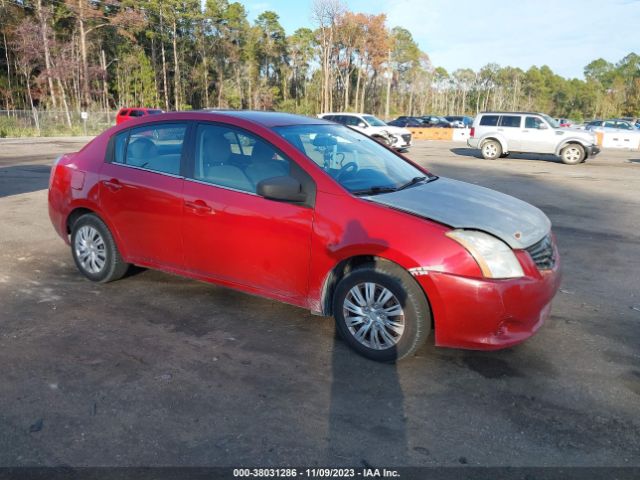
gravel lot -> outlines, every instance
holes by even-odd
[[[143,271],[110,285],[92,285],[77,273],[66,245],[56,236],[48,220],[46,197],[49,165],[57,153],[77,150],[85,142],[72,139],[0,140],[0,465],[68,465],[363,466],[482,465],[545,466],[640,465],[640,162],[640,152],[608,151],[580,166],[566,166],[553,159],[518,156],[486,162],[459,143],[419,142],[408,155],[436,173],[494,188],[537,205],[552,218],[565,265],[563,286],[554,303],[551,320],[532,339],[517,348],[489,353],[435,348],[430,341],[415,357],[394,366],[377,364],[360,357],[335,337],[333,319],[311,316],[308,311],[159,272]]]

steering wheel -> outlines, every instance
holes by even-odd
[[[336,180],[339,180],[344,176],[350,173],[354,173],[358,171],[359,170],[358,165],[354,162],[349,162],[345,165],[343,165],[336,175]]]

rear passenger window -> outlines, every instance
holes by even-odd
[[[114,162],[169,174],[178,175],[180,171],[180,164],[184,139],[187,128],[185,124],[162,124],[135,128],[117,135],[115,141]]]
[[[503,115],[501,118],[500,122],[500,126],[506,127],[519,128],[521,123],[521,117],[517,116],[509,116]]]
[[[480,125],[483,126],[496,126],[498,123],[499,116],[495,115],[483,115],[480,121]]]
[[[237,190],[255,193],[257,184],[262,180],[269,178],[288,175],[290,171],[290,162],[281,156],[275,148],[259,138],[236,128],[217,125],[199,125],[196,132],[195,159],[193,179]]]

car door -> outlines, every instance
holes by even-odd
[[[307,205],[275,201],[256,195],[256,185],[263,179],[286,175],[306,175],[305,179],[312,179],[303,170],[268,143],[247,131],[225,124],[201,123],[195,129],[189,170],[185,179],[183,236],[186,268],[198,275],[237,285],[285,299],[289,298],[294,303],[306,297],[313,215],[313,208]]]
[[[100,171],[99,203],[104,214],[115,229],[130,260],[137,263],[182,268],[183,260],[181,231],[183,202],[182,197],[183,181],[181,170],[183,147],[188,128],[188,123],[151,124],[123,131],[112,138],[107,159]]]
[[[518,115],[501,115],[498,123],[497,130],[506,140],[509,151],[520,151],[522,147],[521,140],[522,135],[521,122],[522,117]]]
[[[547,153],[554,153],[558,140],[555,129],[551,128],[551,126],[540,117],[527,115],[524,119],[524,127],[522,130],[520,150],[524,152]]]

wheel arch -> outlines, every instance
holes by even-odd
[[[584,148],[585,154],[586,159],[589,155],[588,143],[584,140],[577,138],[567,138],[557,146],[555,154],[560,156],[561,151],[567,146],[571,144],[578,144]]]
[[[372,255],[355,255],[344,259],[337,263],[328,273],[323,284],[321,295],[321,314],[327,316],[333,315],[333,301],[335,288],[343,277],[360,266],[368,263],[379,264],[385,264],[401,271],[414,281],[423,293],[430,309],[432,308],[428,297],[421,285],[417,282],[406,268],[396,262],[380,256]],[[435,321],[432,321],[432,328],[435,328]],[[431,311],[433,316],[433,309]]]
[[[478,144],[478,148],[481,150],[484,145],[487,141],[497,141],[500,145],[503,153],[509,153],[508,145],[505,139],[498,135],[490,134],[482,138]]]
[[[122,257],[126,260],[128,256],[123,244],[117,231],[111,223],[96,209],[84,204],[80,204],[71,209],[65,220],[65,227],[67,235],[70,235],[74,223],[84,214],[92,214],[99,218],[106,225],[110,232]]]

